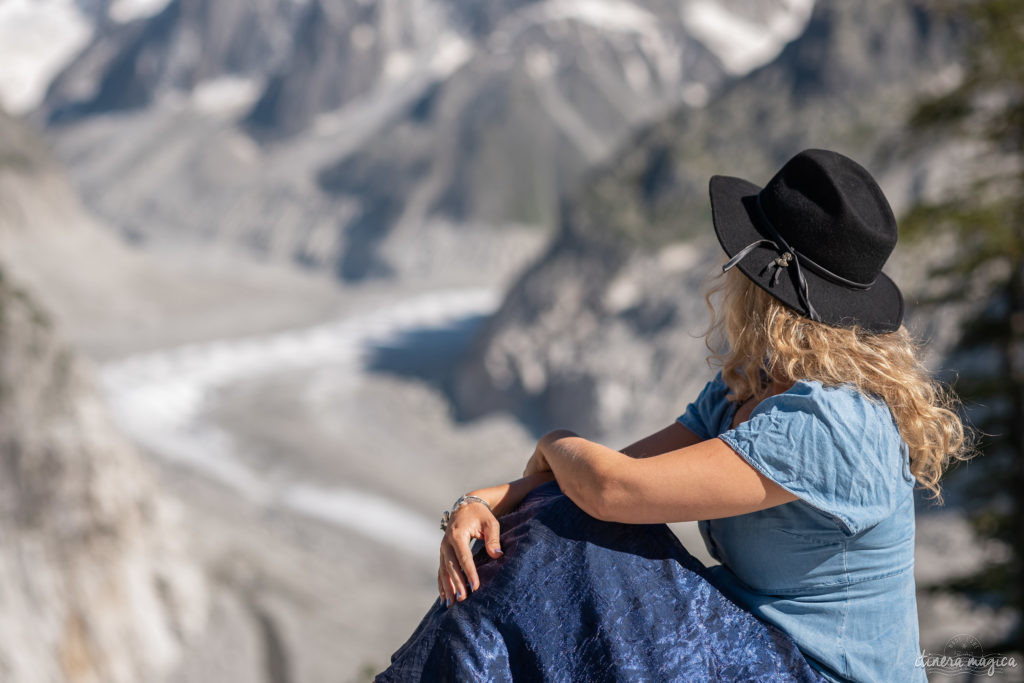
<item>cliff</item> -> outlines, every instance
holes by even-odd
[[[77,330],[78,341],[90,339],[87,330],[101,330],[115,304],[115,295],[131,289],[133,268],[110,238],[93,226],[43,144],[26,127],[0,112],[0,471],[0,680],[12,683],[76,682],[117,683],[156,680],[176,663],[189,636],[200,630],[206,614],[206,581],[193,557],[174,503],[163,495],[141,457],[110,423],[90,366],[64,341],[66,328]]]
[[[155,679],[176,661],[184,639],[201,626],[205,608],[205,581],[189,560],[185,534],[174,518],[174,509],[158,494],[153,480],[135,452],[112,427],[94,389],[91,373],[60,340],[48,315],[0,269],[0,465],[5,473],[0,482],[0,678],[11,683],[55,681],[126,683]]]

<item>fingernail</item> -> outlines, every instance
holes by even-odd
[[[451,606],[451,600],[447,598],[445,600],[445,607],[448,608]]]
[[[503,555],[503,551],[498,548],[493,548],[492,551],[493,552],[499,555]]]
[[[462,594],[461,592],[457,592],[456,596],[456,600],[461,600],[462,598]]]

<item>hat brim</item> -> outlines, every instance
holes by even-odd
[[[809,299],[824,323],[836,327],[859,326],[871,332],[893,332],[901,326],[904,310],[904,301],[898,286],[882,272],[871,287],[863,289],[851,288],[828,280],[806,267],[801,269],[807,282]],[[725,176],[712,176],[709,186],[713,223],[718,240],[726,253],[731,257],[753,242],[772,238],[758,227],[756,196],[762,188],[743,179]],[[757,246],[735,266],[761,288],[804,316],[809,314],[798,297],[795,273],[780,278],[774,286],[770,282],[772,272],[764,266],[780,255],[771,246]]]

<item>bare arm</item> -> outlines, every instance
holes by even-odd
[[[498,518],[515,509],[532,489],[555,478],[552,470],[544,469],[511,482],[475,490],[470,493],[486,500],[492,509],[492,513],[480,504],[467,504],[456,512],[442,542],[438,575],[438,587],[441,600],[447,605],[466,599],[469,590],[479,588],[479,580],[470,548],[471,539],[477,538],[485,542],[488,554],[493,558],[501,555]],[[624,448],[618,454],[625,458],[646,458],[697,443],[700,438],[677,422]]]
[[[695,434],[677,421],[670,425],[624,448],[620,452],[632,458],[645,458],[699,443],[701,439]]]
[[[530,491],[537,486],[554,479],[554,474],[548,470],[532,474],[511,482],[474,490],[469,494],[481,497],[489,502],[496,517],[500,517],[515,509]],[[620,452],[632,458],[644,458],[698,443],[699,437],[679,423],[673,423],[663,429],[649,435],[623,448]]]
[[[530,491],[540,485],[554,479],[553,472],[546,471],[529,475],[508,483],[474,490],[471,494],[482,498],[490,504],[495,517],[500,517],[515,509]]]
[[[645,458],[633,458],[600,444],[586,440],[567,430],[556,430],[543,437],[537,446],[541,461],[532,467],[550,467],[565,494],[589,514],[600,519],[630,523],[657,523],[719,518],[748,513],[796,500],[795,496],[759,473],[723,441],[717,438],[699,442]]]

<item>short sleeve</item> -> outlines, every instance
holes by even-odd
[[[801,381],[788,391],[764,399],[755,409],[748,420],[718,436],[753,467],[807,504],[833,518],[846,535],[853,535],[883,520],[891,514],[914,481],[905,476],[906,447],[888,408],[883,402],[870,400],[852,386],[826,387],[817,382]]]
[[[730,390],[722,378],[721,371],[714,378],[706,384],[696,399],[688,405],[684,413],[675,420],[681,424],[703,440],[711,439],[718,435],[721,423],[728,405],[726,398]]]

